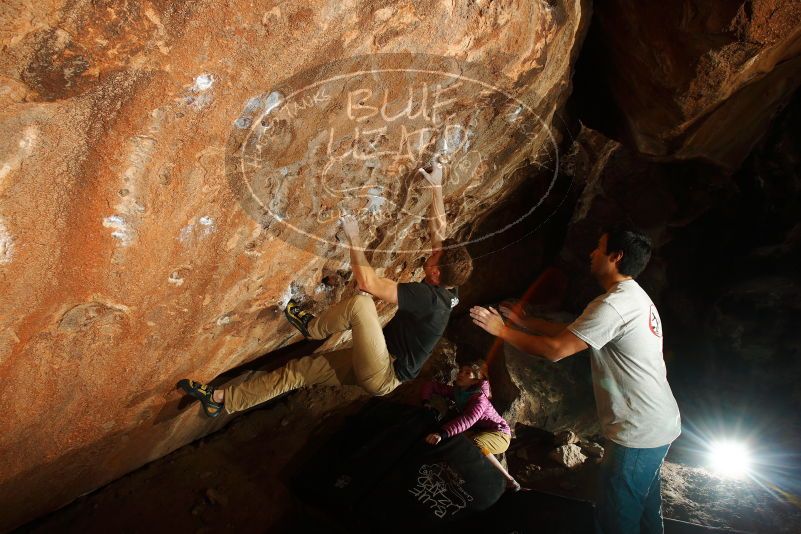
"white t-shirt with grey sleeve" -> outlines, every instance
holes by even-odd
[[[647,293],[633,279],[616,283],[609,291],[590,302],[578,319],[568,326],[569,330],[591,347],[592,382],[603,434],[609,439],[623,446],[635,448],[653,448],[671,443],[681,432],[680,416],[677,404],[667,381],[663,352],[662,326],[657,310]]]

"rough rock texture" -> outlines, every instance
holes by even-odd
[[[582,464],[587,458],[582,452],[579,446],[574,444],[568,444],[556,448],[549,456],[554,461],[568,468],[574,468]]]
[[[547,149],[547,126],[569,92],[571,70],[587,17],[584,2],[316,2],[302,4],[262,2],[29,2],[13,0],[0,7],[0,205],[0,375],[5,430],[0,436],[0,530],[12,527],[220,427],[226,419],[204,420],[196,409],[179,411],[175,382],[186,375],[205,380],[297,338],[280,317],[280,306],[291,296],[304,296],[318,308],[343,294],[344,253],[332,242],[293,242],[283,218],[296,216],[328,237],[333,236],[333,213],[313,195],[322,188],[336,189],[351,169],[340,166],[326,183],[307,185],[320,176],[319,150],[327,145],[307,129],[293,129],[293,117],[309,125],[353,131],[333,93],[326,94],[337,120],[307,119],[303,112],[317,101],[290,98],[288,81],[310,83],[328,71],[309,67],[359,55],[368,57],[351,66],[427,67],[431,63],[417,54],[447,55],[446,66],[481,65],[504,96],[495,89],[462,93],[451,109],[455,117],[475,119],[474,127],[455,140],[439,129],[428,149],[456,142],[466,151],[466,139],[485,159],[462,158],[476,182],[451,181],[445,188],[453,235],[471,235],[470,223],[517,185],[506,176]],[[398,197],[370,189],[361,197],[375,221],[362,217],[363,232],[372,244],[411,244],[409,253],[378,256],[375,261],[405,281],[419,275],[425,194]],[[255,197],[277,201],[254,211],[231,172],[237,149],[244,169],[255,172]],[[395,182],[383,185],[395,196],[409,192],[414,168],[431,156],[429,149],[393,169]],[[340,158],[360,140],[343,134],[327,147]],[[514,132],[532,125],[519,117],[538,116],[543,127],[523,138]],[[251,144],[240,130],[267,136],[269,145]],[[391,93],[390,108],[401,108],[407,95]],[[507,106],[514,98],[530,107],[528,113]],[[386,217],[391,205],[405,208],[404,216]],[[385,77],[383,89],[392,89],[401,78]],[[383,51],[397,54],[388,60],[368,56]],[[354,103],[356,110],[370,111],[370,101]],[[252,151],[264,149],[267,159],[255,160]],[[360,170],[375,168],[360,160]]]
[[[575,356],[555,365],[543,359],[532,357],[510,346],[505,346],[506,365],[513,382],[521,392],[506,416],[515,422],[539,427],[554,432],[571,429],[580,434],[595,434],[598,430],[597,418],[589,373],[589,363],[586,356]]]
[[[577,80],[585,122],[645,154],[673,158],[706,158],[733,171],[744,160],[777,111],[781,109],[801,82],[801,4],[782,0],[651,2],[616,0],[595,5],[593,26],[585,47]]]
[[[598,458],[602,458],[605,451],[603,447],[599,444],[594,442],[586,441],[582,440],[580,443],[580,447],[583,453],[589,457]]]
[[[564,445],[575,444],[579,443],[580,439],[576,433],[571,430],[567,430],[555,434],[554,439],[554,444],[558,446]]]

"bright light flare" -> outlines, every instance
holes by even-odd
[[[728,478],[741,478],[750,473],[751,467],[751,456],[749,451],[745,444],[732,441],[720,441],[710,444],[709,461],[711,470],[720,476]]]

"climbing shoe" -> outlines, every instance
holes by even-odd
[[[309,338],[308,325],[314,319],[314,315],[312,313],[302,310],[296,301],[290,298],[285,309],[285,315],[288,321],[304,335],[304,337]]]
[[[209,385],[203,384],[187,379],[183,379],[178,382],[178,386],[189,395],[197,399],[201,402],[205,414],[209,417],[217,417],[222,411],[223,403],[216,403],[213,399],[214,388]]]

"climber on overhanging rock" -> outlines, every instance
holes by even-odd
[[[650,258],[652,246],[647,236],[632,227],[618,226],[605,231],[591,255],[591,273],[606,292],[589,303],[579,318],[569,325],[519,315],[517,311],[502,307],[501,312],[514,324],[542,334],[534,335],[507,326],[499,311],[476,306],[469,311],[475,324],[523,351],[555,362],[591,347],[591,368],[594,394],[603,433],[609,441],[600,473],[600,498],[596,509],[599,531],[605,533],[663,533],[660,468],[671,444],[681,433],[680,414],[667,379],[662,350],[663,334],[659,315],[651,299],[634,279],[643,271]]]
[[[185,379],[179,382],[179,386],[202,403],[205,413],[212,418],[219,415],[224,408],[227,413],[241,411],[292,390],[317,384],[332,385],[358,385],[372,395],[386,395],[403,382],[415,378],[444,332],[452,309],[458,303],[457,287],[467,280],[472,270],[472,258],[463,246],[443,244],[447,224],[442,191],[443,164],[437,161],[429,172],[423,169],[418,171],[431,185],[433,196],[430,221],[432,253],[424,265],[425,279],[421,282],[402,283],[379,277],[366,259],[357,221],[351,216],[342,217],[342,227],[349,244],[351,264],[359,289],[386,302],[399,305],[396,314],[382,330],[372,297],[365,294],[356,295],[329,308],[318,317],[300,309],[294,301],[289,302],[285,311],[287,319],[308,339],[323,339],[334,333],[351,329],[353,342],[350,348],[293,360],[278,370],[256,374],[240,384],[217,390],[208,385]]]

